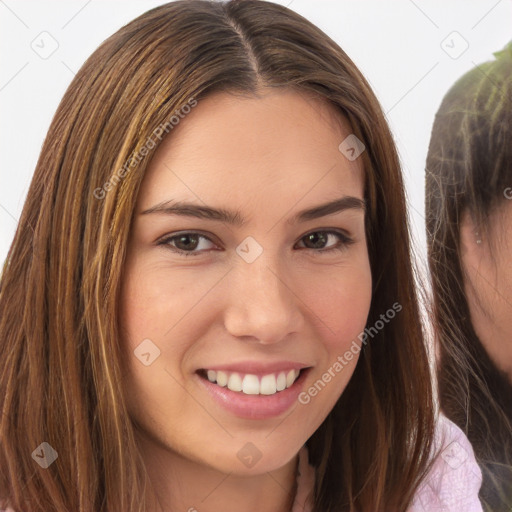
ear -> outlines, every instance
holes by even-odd
[[[462,266],[468,269],[474,268],[477,269],[480,265],[482,258],[484,254],[487,241],[484,235],[485,235],[476,223],[468,210],[465,210],[462,215],[459,225],[460,249],[460,253]]]

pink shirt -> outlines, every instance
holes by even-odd
[[[434,454],[441,448],[430,470],[416,492],[412,505],[408,508],[407,512],[483,512],[482,506],[479,500],[478,495],[482,480],[481,471],[475,459],[472,447],[463,432],[452,422],[441,414],[437,421],[434,445]],[[299,455],[299,469],[297,493],[292,512],[312,512],[311,493],[314,483],[314,468],[308,464],[307,448],[303,448]]]
[[[442,415],[438,419],[435,436],[434,452],[441,450],[429,472],[418,489],[413,501],[407,512],[483,512],[478,496],[482,480],[481,471],[475,460],[473,450],[468,440],[462,431],[452,422]],[[314,483],[314,468],[308,464],[307,448],[303,447],[299,454],[299,468],[297,493],[292,512],[312,512],[311,495]],[[0,512],[14,512],[10,507]]]

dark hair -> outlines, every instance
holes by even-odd
[[[113,511],[134,512],[144,510],[148,480],[121,392],[122,372],[116,309],[128,234],[138,191],[150,158],[135,161],[131,156],[138,153],[159,126],[191,98],[198,102],[217,90],[257,95],[263,87],[284,88],[311,93],[335,106],[367,148],[361,156],[365,170],[366,230],[373,285],[368,325],[372,326],[396,302],[401,312],[365,346],[349,384],[329,416],[308,442],[311,463],[317,468],[314,497],[314,512],[406,510],[428,465],[434,422],[431,382],[412,269],[403,183],[396,149],[380,105],[361,73],[338,45],[303,17],[280,5],[256,0],[221,2],[181,0],[152,9],[115,33],[94,52],[74,78],[55,115],[40,156],[0,284],[0,340],[3,357],[0,372],[1,421],[0,490],[19,510],[96,512]],[[57,447],[58,458],[47,471],[36,471],[30,453],[44,440]]]
[[[443,412],[465,432],[473,446],[477,460],[482,467],[483,477],[480,498],[487,510],[493,512],[510,511],[512,506],[512,386],[504,373],[499,371],[486,352],[473,327],[464,286],[465,278],[461,257],[460,234],[461,220],[464,213],[469,213],[476,224],[485,230],[489,225],[488,214],[505,201],[504,195],[512,180],[512,42],[504,50],[496,54],[496,60],[479,65],[457,81],[445,96],[435,118],[426,164],[426,225],[433,298],[433,314],[440,351],[438,375],[441,408]]]

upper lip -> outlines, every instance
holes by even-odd
[[[241,362],[215,365],[217,364],[205,366],[202,370],[209,370],[231,372],[235,372],[243,374],[266,375],[266,374],[277,373],[282,371],[301,370],[310,366],[302,363],[289,361],[280,361],[261,363],[263,362],[250,361]]]

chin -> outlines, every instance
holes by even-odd
[[[294,460],[304,443],[299,443],[292,446],[279,446],[267,440],[264,444],[264,436],[261,436],[262,442],[260,442],[256,439],[244,441],[236,440],[232,440],[229,448],[225,451],[221,452],[217,451],[203,463],[220,472],[227,474],[231,474],[241,476],[253,476],[267,473],[279,470]]]

